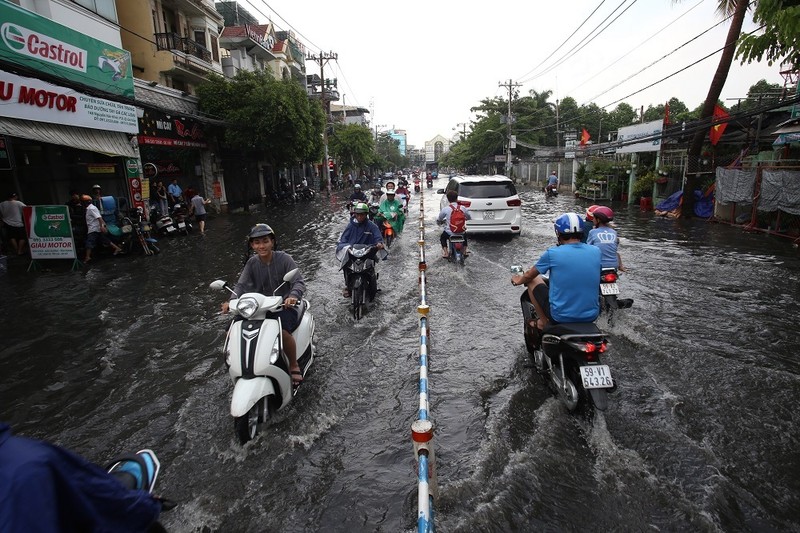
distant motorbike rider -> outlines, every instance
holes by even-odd
[[[248,292],[255,292],[272,296],[276,288],[283,283],[285,274],[298,267],[292,257],[287,253],[276,250],[277,244],[275,233],[269,225],[261,223],[253,226],[248,234],[248,243],[255,253],[245,264],[244,268],[235,286],[231,299],[235,299]],[[295,305],[302,300],[305,289],[304,281],[302,275],[298,275],[291,283],[288,293],[284,300],[284,309],[272,315],[281,319],[283,348],[288,358],[293,387],[298,385],[304,380],[297,360],[296,343],[291,333],[299,324],[299,315]],[[229,310],[229,302],[222,303],[222,312],[226,314]]]
[[[548,182],[546,186],[546,192],[549,190],[557,191],[558,187],[558,178],[555,171],[552,171],[548,179]]]
[[[337,257],[339,251],[350,245],[359,244],[373,245],[380,249],[384,248],[383,238],[380,230],[376,224],[367,217],[369,209],[366,203],[360,202],[355,205],[354,210],[354,216],[350,221],[340,237],[336,247]],[[351,287],[347,286],[343,292],[343,296],[348,299],[351,295]],[[344,274],[346,286],[348,283],[348,279],[346,271]]]
[[[537,312],[539,323],[530,325],[543,329],[550,323],[568,323],[593,322],[600,313],[599,300],[597,296],[601,270],[601,254],[599,248],[581,242],[582,224],[580,216],[575,213],[565,213],[558,217],[554,224],[558,245],[545,251],[533,267],[521,275],[514,275],[511,279],[512,285],[527,285],[528,294]],[[549,274],[549,288],[541,274]]]
[[[621,257],[618,251],[619,241],[617,233],[609,224],[613,220],[614,216],[613,210],[605,206],[599,206],[593,211],[594,227],[589,233],[587,239],[587,244],[599,247],[601,251],[601,262],[602,268],[615,268],[621,271],[625,271],[622,262]]]
[[[367,196],[363,191],[361,185],[357,183],[354,186],[355,190],[350,197],[350,203],[355,204],[359,202],[367,202]]]
[[[455,234],[451,228],[451,217],[454,207],[457,206],[458,192],[450,189],[446,194],[449,203],[440,212],[437,218],[437,224],[444,224],[444,229],[440,237],[440,241],[442,248],[442,257],[446,259],[449,255],[448,246],[448,237]],[[464,212],[466,220],[471,220],[471,215],[468,209],[463,206],[459,206],[459,209]],[[465,257],[467,254],[467,242],[466,233],[459,233],[464,239],[463,248]]]
[[[408,210],[408,206],[411,197],[411,193],[408,188],[406,183],[402,180],[396,189],[395,188],[397,198],[401,203],[403,205],[404,211],[407,215]]]
[[[396,197],[396,190],[386,190],[386,200],[382,201],[379,207],[378,217],[387,220],[397,236],[402,232],[405,219],[405,216],[401,202]]]

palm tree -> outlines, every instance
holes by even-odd
[[[700,121],[711,120],[715,106],[718,101],[727,78],[734,57],[737,40],[739,39],[745,16],[751,0],[720,0],[716,11],[720,16],[727,17],[732,15],[731,21],[725,44],[717,69],[713,78],[701,112]],[[693,216],[694,206],[694,193],[698,180],[699,161],[702,148],[708,129],[704,128],[698,130],[694,135],[690,143],[688,151],[687,178],[684,190],[682,216],[687,217]],[[674,3],[682,0],[673,0]],[[758,0],[752,0],[753,4]]]

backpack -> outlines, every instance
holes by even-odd
[[[451,206],[452,211],[450,217],[449,228],[452,233],[457,234],[463,234],[466,230],[466,217],[464,212],[458,204],[453,205],[455,206]]]

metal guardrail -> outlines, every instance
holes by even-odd
[[[425,252],[424,198],[420,192],[419,219],[419,274],[420,302],[418,306],[420,335],[419,364],[420,365],[418,418],[412,424],[412,438],[415,458],[418,462],[418,504],[417,527],[418,533],[431,533],[435,531],[434,520],[434,503],[438,495],[438,486],[436,477],[435,458],[433,443],[433,424],[430,419],[428,391],[428,363],[430,331],[428,321],[429,307],[427,303],[426,284],[426,270],[427,266]]]

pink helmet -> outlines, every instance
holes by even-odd
[[[607,223],[614,220],[614,214],[613,210],[608,207],[604,206],[599,206],[592,212],[593,216],[598,222],[603,223]]]
[[[586,209],[586,219],[590,221],[593,221],[593,212],[600,206],[596,205],[592,205]]]

